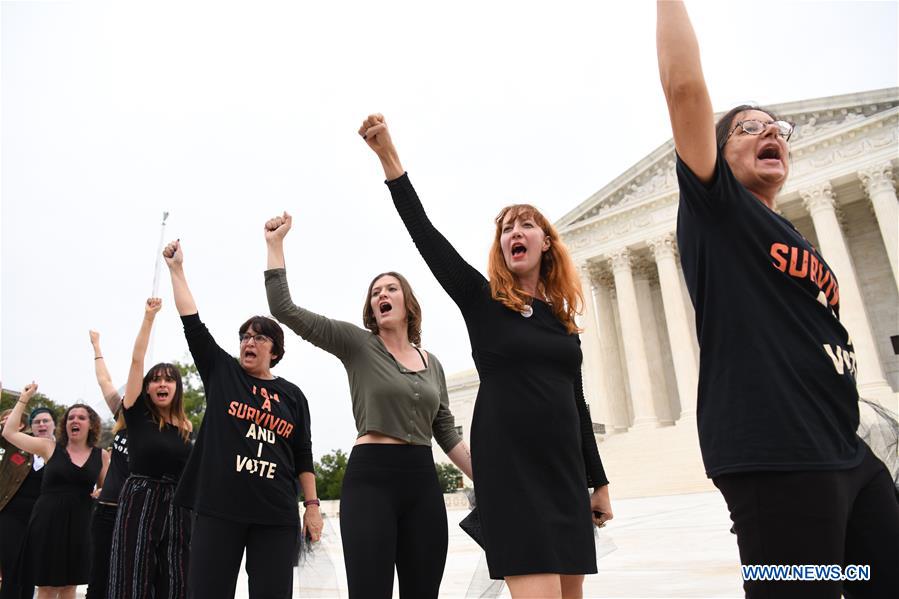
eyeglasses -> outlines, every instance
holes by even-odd
[[[764,122],[754,119],[737,121],[737,122],[725,140],[725,144],[737,130],[741,128],[744,133],[751,135],[761,135],[771,123],[777,127],[778,133],[785,141],[788,141],[794,130],[794,124],[783,120],[775,120]]]
[[[260,344],[267,341],[272,341],[272,339],[266,335],[260,334],[251,335],[249,334],[244,334],[240,336],[240,343],[244,344],[248,343],[251,339],[255,341],[255,343]]]

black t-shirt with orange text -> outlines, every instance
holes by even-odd
[[[813,245],[801,235],[789,221],[767,207],[738,182],[719,151],[713,182],[705,186],[678,157],[676,168],[680,189],[677,235],[682,267],[696,314],[696,329],[701,350],[697,410],[700,446],[708,477],[734,472],[765,471],[835,470],[855,467],[864,456],[864,447],[855,434],[859,421],[855,355],[851,340],[839,319],[839,285],[836,277]]]
[[[236,359],[219,347],[198,315],[182,316],[186,340],[204,386],[206,398],[206,411],[195,445],[181,478],[175,497],[176,503],[200,513],[239,522],[270,525],[291,525],[299,523],[298,513],[299,473],[313,471],[309,410],[306,398],[297,386],[279,377],[270,380],[258,379],[247,374]]]

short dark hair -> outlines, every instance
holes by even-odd
[[[366,328],[376,335],[380,332],[371,304],[371,294],[375,283],[384,276],[392,276],[398,280],[404,296],[404,304],[407,315],[407,334],[411,345],[421,346],[421,324],[422,320],[421,307],[415,296],[407,279],[395,271],[381,273],[374,277],[368,287],[363,312],[363,323]]]
[[[39,406],[32,410],[28,419],[29,424],[41,413],[48,413],[55,426],[57,422],[57,418],[55,413],[49,408],[44,406]]]
[[[724,146],[732,129],[732,122],[736,115],[747,110],[755,110],[763,112],[769,115],[773,121],[781,119],[773,112],[763,107],[749,104],[744,104],[736,106],[720,117],[715,126],[716,140],[717,146],[719,150]]]
[[[270,362],[270,367],[274,367],[283,357],[285,349],[284,346],[284,333],[282,328],[276,321],[271,318],[257,315],[250,318],[242,324],[239,330],[239,335],[242,337],[251,326],[256,333],[268,336],[273,341],[272,352],[273,357]]]

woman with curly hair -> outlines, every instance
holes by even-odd
[[[74,599],[76,585],[87,583],[89,579],[90,557],[90,518],[93,502],[91,494],[95,486],[102,487],[108,464],[108,456],[96,446],[100,433],[100,417],[90,406],[78,403],[68,407],[58,426],[55,440],[30,436],[11,427],[4,427],[2,437],[19,448],[44,459],[46,463],[40,495],[34,507],[19,559],[20,584],[35,584],[38,588],[38,599]],[[10,421],[17,422],[37,388],[37,384],[33,383],[26,386],[9,416]],[[3,597],[9,596],[5,585]]]

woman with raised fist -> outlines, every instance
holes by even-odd
[[[160,298],[149,298],[146,302],[142,324],[135,342],[122,407],[129,434],[129,455],[130,472],[118,499],[117,515],[113,532],[107,596],[119,599],[142,599],[156,597],[182,599],[186,597],[186,578],[190,532],[188,511],[173,503],[174,491],[191,450],[190,437],[192,426],[184,410],[182,380],[177,367],[167,363],[157,364],[144,373],[144,360],[154,320],[161,307]]]
[[[575,314],[584,302],[574,264],[554,228],[537,209],[529,205],[507,206],[497,216],[486,278],[468,264],[430,222],[400,162],[383,115],[374,114],[364,120],[358,132],[380,159],[396,208],[414,242],[440,284],[460,308],[467,327],[480,383],[471,429],[473,480],[491,578],[506,580],[513,597],[581,597],[584,575],[597,572],[593,522],[602,525],[613,517],[607,485],[581,383],[581,353]]]
[[[293,567],[301,535],[297,502],[300,486],[307,505],[302,530],[318,541],[323,525],[316,492],[311,443],[310,415],[306,398],[297,386],[270,371],[284,356],[283,330],[274,320],[261,316],[252,317],[239,326],[239,356],[237,360],[218,345],[200,318],[185,275],[180,240],[168,244],[162,253],[170,272],[176,307],[182,319],[186,340],[205,389],[206,409],[201,429],[175,495],[175,502],[194,511],[196,516],[192,534],[187,594],[194,599],[233,597],[242,556],[245,550],[250,599],[291,597]]]
[[[341,493],[341,532],[350,598],[388,599],[392,594],[395,567],[399,580],[401,598],[437,598],[446,558],[448,538],[446,511],[430,448],[432,436],[455,464],[471,477],[469,450],[455,429],[454,419],[449,407],[444,372],[437,357],[421,348],[421,309],[406,278],[394,271],[375,275],[368,287],[363,308],[363,328],[316,314],[293,303],[286,277],[283,241],[293,222],[287,212],[266,222],[265,234],[268,250],[268,269],[265,274],[267,296],[272,314],[306,340],[339,358],[347,370],[358,437],[349,459]]]
[[[67,407],[54,439],[30,436],[10,426],[3,427],[2,437],[20,449],[40,457],[46,462],[40,494],[34,506],[19,558],[19,584],[23,586],[33,584],[38,587],[38,599],[75,599],[75,586],[89,581],[90,553],[90,517],[93,500],[91,494],[95,487],[102,487],[108,463],[108,456],[96,446],[100,433],[100,417],[91,407],[79,403]],[[37,388],[37,384],[33,383],[26,386],[9,416],[11,422],[17,422]],[[15,597],[18,590],[4,584],[2,598]]]

